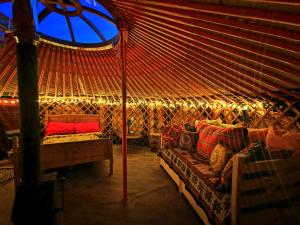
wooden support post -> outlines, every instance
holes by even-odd
[[[17,43],[18,83],[19,102],[20,120],[20,137],[22,160],[22,183],[33,183],[39,181],[39,174],[40,170],[39,155],[40,138],[39,119],[38,92],[37,83],[37,51],[36,47],[32,44],[26,43]]]
[[[39,119],[38,88],[37,65],[37,48],[34,44],[35,32],[31,5],[29,0],[22,1],[16,0],[13,3],[13,20],[15,31],[15,35],[18,41],[17,46],[17,64],[18,86],[20,121],[20,142],[22,158],[22,183],[26,184],[35,183],[39,181],[40,172],[39,153],[40,138]]]
[[[122,151],[123,173],[123,199],[126,204],[127,200],[127,125],[126,104],[127,97],[126,78],[126,50],[127,32],[127,28],[126,23],[124,19],[121,19],[118,24],[118,25],[120,32],[121,37],[120,41],[121,55],[121,67],[122,89]]]
[[[21,163],[21,180],[20,184],[17,188],[11,216],[11,220],[14,225],[35,224],[54,224],[54,212],[53,208],[54,194],[54,182],[41,182],[40,177],[40,140],[39,117],[38,90],[37,63],[37,48],[34,44],[35,34],[34,22],[30,0],[13,0],[13,21],[15,32],[15,36],[17,40],[17,67],[18,89],[19,102],[20,124],[20,131]]]

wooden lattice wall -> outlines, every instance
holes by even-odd
[[[219,100],[196,102],[193,100],[180,100],[174,103],[166,101],[164,103],[152,101],[131,100],[128,102],[127,113],[128,119],[131,119],[131,130],[133,135],[141,135],[145,137],[150,133],[156,132],[160,132],[162,126],[169,124],[178,124],[193,123],[197,120],[208,119],[215,119],[220,118],[225,124],[243,124],[249,127],[259,128],[271,125],[293,131],[300,131],[300,102],[295,100],[288,103],[283,102],[277,99],[273,99],[269,98],[268,100],[264,99],[244,99],[241,101],[228,104]],[[41,130],[44,131],[44,118],[46,113],[51,114],[98,114],[101,118],[101,130],[106,135],[112,134],[116,143],[120,143],[121,139],[122,113],[120,101],[114,102],[107,102],[96,100],[53,100],[40,100],[40,112]]]

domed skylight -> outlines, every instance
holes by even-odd
[[[43,39],[65,45],[83,47],[96,47],[105,46],[111,44],[113,39],[118,35],[118,29],[114,23],[114,19],[111,13],[96,0],[31,0],[35,22],[37,32],[40,36]],[[0,13],[6,16],[10,19],[12,18],[12,1],[0,1]]]

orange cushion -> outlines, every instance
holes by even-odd
[[[272,126],[270,126],[268,130],[268,133],[266,139],[266,144],[270,150],[277,149],[283,149],[300,150],[300,133],[292,133],[286,130],[277,130]]]
[[[248,128],[248,138],[250,143],[252,143],[258,141],[265,142],[266,137],[268,133],[268,128],[258,128],[260,129],[252,128]]]

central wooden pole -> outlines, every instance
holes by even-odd
[[[15,0],[13,3],[13,22],[15,30],[14,34],[18,41],[16,50],[17,54],[17,70],[18,86],[20,125],[20,140],[22,159],[22,184],[26,185],[39,182],[40,170],[39,152],[40,140],[39,114],[38,93],[37,59],[37,48],[34,44],[35,35],[35,31],[30,0],[20,1],[22,0]]]
[[[19,105],[20,123],[20,141],[22,157],[22,182],[24,185],[38,182],[40,174],[40,159],[39,155],[40,139],[39,114],[38,95],[37,58],[37,47],[28,43],[17,43],[17,62],[18,84]]]
[[[123,174],[123,199],[126,204],[127,200],[127,125],[126,104],[127,97],[126,78],[126,42],[127,32],[126,25],[125,21],[121,21],[119,25],[120,33],[121,37],[120,41],[121,55],[121,66],[122,88],[122,152]]]

